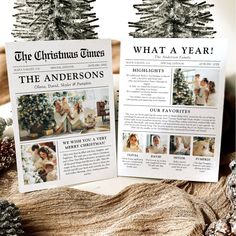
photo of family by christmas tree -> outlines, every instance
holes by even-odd
[[[56,147],[54,143],[52,142],[47,142],[43,143],[40,143],[23,145],[21,146],[22,158],[22,165],[24,184],[27,185],[52,181],[56,181],[58,179],[57,172],[57,164]]]
[[[197,69],[186,69],[178,68],[174,70],[173,89],[173,100],[172,105],[182,105],[203,106],[217,106],[217,87],[219,75],[217,70]]]
[[[83,133],[102,132],[110,130],[110,119],[109,96],[109,92],[108,88],[97,89],[68,91],[50,93],[32,94],[20,96],[17,100],[18,104],[18,118],[20,137],[21,141],[32,140],[47,137],[54,137],[76,133]]]

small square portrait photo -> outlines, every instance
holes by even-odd
[[[152,134],[148,134],[146,138],[147,138],[146,143],[146,150],[145,148],[146,153],[155,154],[167,154],[168,138],[168,136],[164,135]]]
[[[214,157],[215,149],[215,138],[207,137],[194,137],[193,140],[193,156],[201,156],[210,157]]]
[[[142,134],[130,133],[123,133],[123,151],[126,152],[137,152],[141,153],[143,149],[143,145]]]
[[[56,146],[54,142],[46,142],[44,143],[35,143],[23,145],[21,146],[22,158],[22,164],[24,183],[25,185],[29,185],[46,182],[52,181],[56,181],[58,179],[57,172],[57,159]]]
[[[191,141],[191,137],[189,136],[174,135],[170,136],[170,154],[181,155],[190,155]]]

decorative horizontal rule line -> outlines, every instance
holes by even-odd
[[[184,109],[182,108],[189,109],[194,109],[198,108],[203,109],[208,109],[217,110],[217,108],[215,107],[211,107],[199,106],[195,105],[194,107],[192,106],[187,106],[174,105],[170,106],[166,105],[168,106],[154,105],[143,105],[127,104],[122,104],[125,106],[129,106],[144,107],[168,107],[175,108],[175,107],[176,106],[176,108],[181,108]]]
[[[133,66],[140,67],[165,67],[163,68],[169,67],[173,68],[174,67],[189,68],[202,68],[207,69],[205,68],[210,69],[220,69],[220,67],[216,67],[210,66],[212,67],[206,66],[198,66],[192,65],[194,66],[179,65],[170,65],[172,66],[166,65],[147,65],[134,64],[130,65],[126,65],[124,66],[135,67]]]
[[[68,71],[75,71],[82,70],[86,70],[91,69],[89,70],[94,69],[108,69],[108,67],[96,67],[90,68],[92,67],[86,67],[88,68],[84,68],[70,69],[66,69],[66,73]],[[65,71],[65,67],[64,69],[58,70],[53,70],[53,69],[45,71],[31,71],[30,72],[39,73],[54,72],[56,72]],[[30,71],[28,71],[23,72],[18,72],[12,73],[17,75],[19,74],[21,74],[30,73],[28,72]]]
[[[192,136],[201,136],[206,137],[204,136],[211,137],[216,137],[216,135],[214,134],[205,134],[191,133],[193,132],[189,133],[181,132],[182,131],[178,132],[180,131],[176,132],[177,131],[173,132],[174,131],[170,132],[164,131],[165,132],[159,131],[150,131],[138,130],[140,131],[132,130],[122,130],[122,132],[129,133],[141,133],[156,134],[171,134],[176,136],[177,135],[183,135],[181,134]]]
[[[130,61],[136,61],[134,60],[139,61],[168,61],[166,62],[173,61],[186,61],[201,62],[215,62],[213,63],[218,62],[222,62],[218,60],[180,60],[182,59],[175,60],[171,60],[157,59],[138,59],[134,58],[136,59],[124,59],[128,61],[132,60]]]
[[[30,67],[34,67],[49,66],[54,66],[69,65],[75,65],[84,64],[88,64],[88,62],[77,62],[79,63],[69,63],[53,64],[37,65],[27,65],[17,66],[13,66],[13,68],[19,68]],[[109,61],[96,61],[94,62],[89,62],[90,63],[106,63]]]

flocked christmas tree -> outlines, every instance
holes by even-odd
[[[215,5],[209,4],[205,1],[201,2],[195,2],[198,0],[142,0],[142,4],[135,4],[134,8],[138,10],[137,15],[140,15],[140,20],[137,22],[129,22],[129,26],[135,28],[135,31],[130,33],[130,35],[136,38],[195,38],[212,37],[215,33],[214,29],[209,24],[213,21],[212,16],[210,9]]]
[[[184,75],[181,69],[179,68],[178,67],[175,71],[174,75],[173,90],[173,105],[194,105],[193,94],[192,89],[191,91],[187,82],[184,77]]]
[[[43,130],[46,130],[54,128],[55,124],[54,117],[54,110],[46,94],[37,94],[35,95],[24,95],[18,98],[18,107],[19,123],[22,129],[25,130],[30,130],[31,133],[39,133]]]
[[[96,0],[15,0],[15,6],[16,14],[14,15],[16,19],[16,23],[14,25],[14,29],[12,33],[15,38],[30,40],[32,41],[37,40],[54,40],[77,39],[92,39],[97,38],[97,34],[94,29],[99,26],[94,24],[94,22],[97,21],[96,14],[91,12],[93,8],[90,4]]]

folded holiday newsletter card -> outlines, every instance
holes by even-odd
[[[225,77],[224,73],[226,50],[226,41],[222,39],[133,39],[121,44],[121,58],[119,126],[118,161],[118,175],[128,176],[175,179],[213,182],[218,180],[223,109]]]
[[[12,106],[17,157],[17,163],[19,186],[21,192],[36,190],[56,186],[68,185],[108,178],[116,176],[116,163],[114,113],[111,44],[111,40],[73,40],[71,41],[45,41],[8,43],[6,47],[8,73]]]

